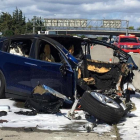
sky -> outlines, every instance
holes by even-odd
[[[0,12],[7,12],[11,14],[16,8],[16,7],[21,10],[22,10],[28,20],[28,18],[30,19],[34,16],[40,16],[43,18],[75,18],[80,19],[78,18],[87,19],[114,19],[129,20],[129,26],[134,26],[135,28],[140,27],[140,0],[0,0]]]

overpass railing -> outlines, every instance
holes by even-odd
[[[124,33],[127,29],[121,28],[123,29],[117,28],[108,28],[94,27],[90,28],[86,27],[60,27],[62,28],[58,27],[46,27],[46,30],[50,30],[53,31],[51,30],[58,31],[63,31],[61,30],[70,31],[74,31],[72,30],[77,31],[75,30],[82,31],[114,31],[121,32],[122,30]],[[130,30],[128,29],[128,32],[136,32],[140,33],[140,30]]]

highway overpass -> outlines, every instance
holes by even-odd
[[[92,30],[87,30],[83,29],[82,31],[82,29],[78,30],[79,29],[73,30],[75,29],[65,30],[57,30],[53,29],[55,30],[47,30],[50,32],[55,32],[57,34],[79,34],[94,35],[117,35],[115,36],[122,34],[126,34],[127,31],[125,30],[113,30],[112,29],[110,30],[105,29],[107,30],[100,30],[102,29],[98,30],[99,29],[95,30],[96,29]],[[128,34],[132,34],[137,36],[140,37],[140,30],[128,30]]]
[[[56,34],[78,34],[95,35],[112,35],[129,34],[133,34],[140,37],[140,30],[129,30],[129,22],[128,20],[112,19],[66,19],[48,18],[44,18],[42,21],[39,17],[38,19],[35,15],[34,17],[33,24],[33,33],[35,33],[35,28],[37,24],[39,28],[40,26],[45,27],[45,28],[48,34],[48,32],[53,32]],[[36,23],[39,20],[41,20],[39,23]],[[40,23],[43,23],[43,26],[39,24]]]

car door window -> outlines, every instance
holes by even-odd
[[[52,62],[53,64],[53,62],[58,63],[62,62],[62,58],[63,59],[61,55],[60,54],[60,53],[53,45],[46,41],[42,40],[40,40],[38,46],[38,50],[37,59],[48,62]]]
[[[25,57],[29,57],[30,51],[32,44],[32,40],[30,39],[12,39],[9,44],[9,46],[7,52],[10,52],[8,53],[12,54]]]
[[[9,40],[5,40],[3,43],[1,50],[4,52],[7,52],[9,44]]]
[[[31,83],[33,88],[39,83],[44,84],[57,91],[63,94],[67,94],[68,97],[72,97],[73,95],[73,72],[71,67],[68,62],[59,49],[59,48],[57,49],[53,41],[50,43],[47,39],[43,40],[44,39],[38,39],[36,43],[35,50],[35,57],[36,58],[32,59],[31,70]],[[61,69],[63,65],[63,63],[67,63],[66,72],[65,76],[63,70]]]
[[[92,60],[96,60],[104,62],[115,63],[119,61],[118,58],[113,55],[114,53],[113,49],[112,49],[108,47],[103,45],[95,44],[93,48],[91,50],[91,58]]]

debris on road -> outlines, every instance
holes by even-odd
[[[83,126],[90,122],[84,117],[86,116],[82,115],[80,120],[70,120],[66,117],[68,113],[69,109],[60,109],[61,113],[53,114],[38,114],[35,116],[19,115],[14,113],[14,112],[23,111],[30,111],[30,110],[19,107],[16,106],[16,102],[12,100],[6,99],[0,99],[0,105],[6,105],[6,104],[10,105],[11,111],[12,112],[8,112],[8,114],[9,115],[0,117],[1,122],[4,120],[3,122],[4,123],[0,123],[0,127],[3,128],[36,128],[40,130],[51,130],[60,131],[64,130],[71,131],[87,132],[85,128]],[[109,131],[114,128],[110,125],[106,125],[108,126],[104,126],[104,130],[100,130],[101,133],[109,132]],[[99,133],[99,129],[95,131],[95,127],[90,131],[93,132]],[[79,113],[77,114],[84,114],[82,110],[77,110],[75,111]],[[98,125],[96,126],[97,128],[104,124],[101,123],[98,127]],[[107,128],[110,127],[110,129]]]

